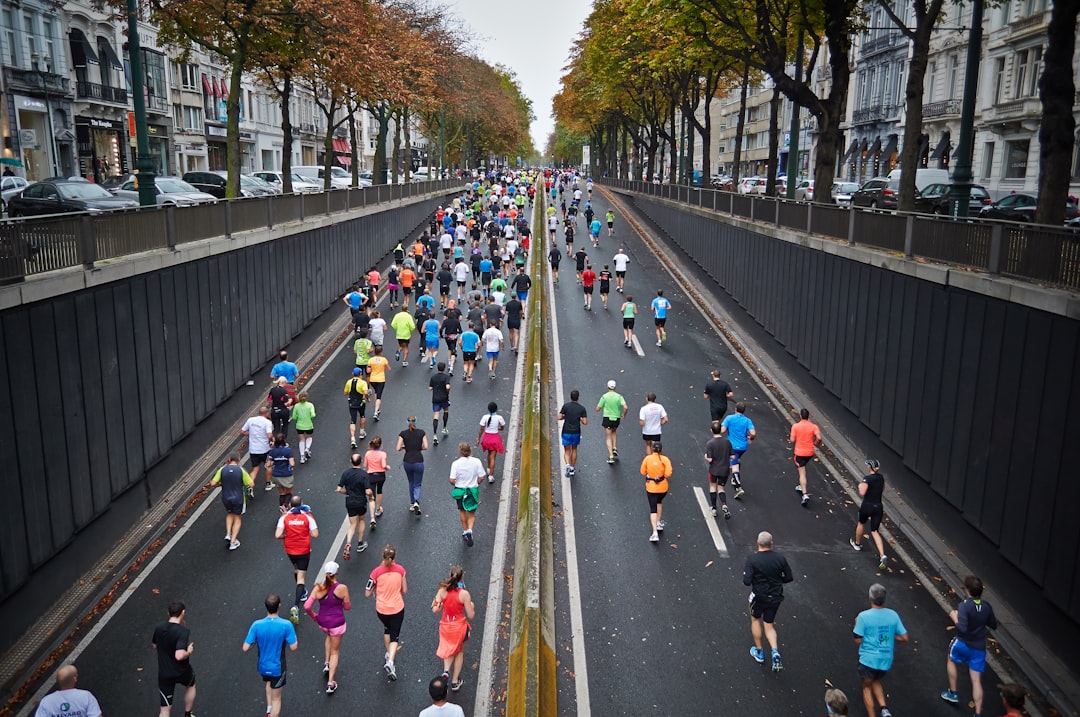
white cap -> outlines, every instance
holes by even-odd
[[[327,575],[337,575],[339,568],[339,564],[334,561],[329,561],[324,565],[323,573]]]
[[[607,388],[612,390],[616,388],[616,382],[613,380],[609,380],[607,383]]]

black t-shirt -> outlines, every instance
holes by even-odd
[[[577,270],[584,270],[586,263],[588,257],[586,252],[582,249],[575,254],[576,266]]]
[[[514,277],[510,285],[510,288],[518,292],[527,292],[531,287],[531,278],[526,274],[522,273],[514,276]]]
[[[171,622],[165,622],[158,625],[154,630],[153,639],[158,655],[158,669],[159,679],[166,679],[179,678],[186,675],[191,668],[188,660],[176,660],[175,653],[178,649],[187,649],[190,643],[190,630],[182,624]]]
[[[452,272],[448,269],[441,269],[438,274],[438,280],[440,284],[445,286],[449,286],[453,280],[453,276]]]
[[[478,253],[472,253],[469,260],[473,271],[478,272],[483,258],[482,254]]]
[[[351,467],[343,472],[339,480],[338,486],[346,489],[346,502],[356,504],[363,504],[367,502],[366,492],[370,485],[368,473],[363,468]]]
[[[708,395],[711,410],[722,413],[727,411],[728,395],[732,391],[730,386],[725,380],[711,380],[705,385],[704,392],[707,397]]]
[[[751,587],[757,599],[764,603],[780,603],[783,599],[783,584],[793,581],[791,570],[785,558],[780,554],[770,550],[756,552],[747,557],[744,568],[743,584]]]
[[[508,322],[520,322],[523,309],[522,303],[517,298],[513,298],[505,305],[505,311]]]
[[[862,478],[862,482],[866,483],[868,487],[863,499],[864,504],[882,505],[882,498],[884,487],[884,476],[879,473],[872,473]]]
[[[551,265],[556,267],[560,264],[561,260],[562,253],[558,249],[553,247],[550,251],[548,255],[549,261]]]
[[[462,328],[460,320],[454,316],[448,316],[444,320],[441,327],[441,333],[444,338],[453,340],[459,337],[462,332]],[[453,311],[460,315],[455,308],[447,312]]]
[[[422,451],[422,446],[424,438],[426,434],[422,429],[406,429],[399,434],[403,441],[404,453],[403,462],[408,463],[420,463],[424,462]]]
[[[502,317],[502,308],[496,303],[493,302],[488,304],[484,307],[483,311],[488,323],[491,324],[500,321]]]
[[[358,311],[353,314],[353,320],[355,325],[355,329],[359,332],[370,330],[370,317],[365,311]]]
[[[710,476],[720,477],[728,475],[730,470],[730,460],[732,456],[732,449],[730,443],[726,437],[720,436],[714,436],[706,443],[706,454],[711,460],[708,467],[708,472]]]
[[[568,244],[572,242],[574,238],[575,232],[572,224],[567,223],[565,227],[564,232],[565,239]]]
[[[600,286],[602,291],[610,286],[610,281],[612,277],[612,273],[607,269],[601,271],[598,275]]]
[[[435,373],[429,381],[429,386],[431,390],[432,405],[441,405],[449,402],[449,389],[448,387],[449,379],[447,375],[443,373]]]
[[[281,386],[275,386],[270,389],[269,396],[271,408],[286,409],[289,398],[289,394],[286,388]]]
[[[460,310],[455,306],[446,309],[443,313],[444,319],[449,320],[460,320],[462,314]]]
[[[470,310],[467,317],[470,324],[472,324],[476,329],[481,329],[484,315],[484,311],[481,307],[477,306]]]
[[[564,421],[561,432],[564,434],[581,434],[581,419],[588,416],[587,410],[578,402],[571,401],[564,404],[559,412],[564,417]]]

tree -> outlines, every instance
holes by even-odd
[[[1072,109],[1075,93],[1072,60],[1075,46],[1077,18],[1080,14],[1080,0],[1056,0],[1052,5],[1043,73],[1038,83],[1043,112],[1039,133],[1040,161],[1038,182],[1039,198],[1036,214],[1040,223],[1059,225],[1063,222],[1071,170],[1076,124]]]

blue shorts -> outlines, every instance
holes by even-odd
[[[449,402],[444,403],[432,403],[432,412],[437,413],[449,410]]]
[[[581,434],[579,433],[573,433],[569,434],[563,433],[561,436],[561,442],[563,447],[580,446]]]
[[[486,355],[489,360],[492,359],[498,359],[499,357],[499,353],[498,351],[492,352],[493,351],[488,351],[487,350]]]
[[[739,465],[741,457],[747,449],[745,448],[740,450],[733,448],[732,456],[730,460],[730,465]]]
[[[518,292],[517,294],[517,298],[521,301],[523,302],[527,300],[528,292]]]
[[[950,643],[949,658],[952,662],[959,664],[966,664],[971,671],[981,673],[985,671],[986,661],[986,654],[985,650],[978,650],[970,648],[962,640],[954,637]]]
[[[425,339],[425,344],[426,348],[434,350],[434,349],[438,349],[439,345],[438,339],[437,338],[433,340]]]

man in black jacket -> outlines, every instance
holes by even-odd
[[[757,538],[757,552],[748,556],[745,563],[743,579],[744,585],[750,586],[751,630],[755,645],[750,648],[750,655],[761,665],[765,662],[762,646],[762,632],[771,646],[771,662],[773,671],[779,671],[783,669],[774,622],[777,610],[783,599],[783,584],[793,581],[792,572],[785,558],[772,550],[773,537],[768,531],[761,531]]]

